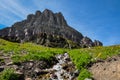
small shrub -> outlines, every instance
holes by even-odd
[[[15,74],[13,69],[7,69],[3,71],[0,75],[0,80],[18,80],[19,78],[20,77],[16,74]]]

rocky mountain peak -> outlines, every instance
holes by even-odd
[[[32,19],[36,16],[33,14],[29,14],[27,17],[27,21],[29,21],[34,20]]]
[[[43,14],[45,18],[50,18],[55,14],[53,12],[47,9],[45,10],[44,10],[42,14]]]
[[[36,11],[35,14],[29,14],[27,17],[27,19],[20,22],[17,22],[10,27],[9,28],[5,28],[1,30],[0,31],[0,38],[6,39],[10,41],[21,42],[32,42],[43,45],[51,47],[74,47],[78,46],[82,47],[83,45],[81,44],[84,44],[87,48],[89,43],[90,44],[95,44],[96,47],[97,46],[101,45],[100,41],[97,41],[93,43],[91,40],[85,37],[79,32],[74,29],[68,25],[62,13],[61,12],[55,13],[54,13],[50,10],[46,9],[42,12],[40,11]],[[73,45],[70,45],[71,44]]]
[[[54,14],[51,10],[47,9],[46,8],[43,12],[43,14],[47,15]]]
[[[37,12],[36,10],[35,16],[38,17],[42,14],[42,12],[38,10]]]
[[[60,26],[61,25],[67,26],[68,25],[65,19],[64,18],[63,14],[60,12],[58,12],[57,14],[56,12],[57,22]]]

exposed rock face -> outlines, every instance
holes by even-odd
[[[86,47],[90,47],[94,46],[94,45],[91,39],[87,37],[83,37],[85,38],[82,38],[81,43],[81,45],[84,49]]]
[[[0,31],[0,38],[6,39],[10,41],[19,42],[26,42],[28,41],[37,43],[43,45],[53,47],[68,47],[69,43],[66,41],[69,40],[77,44],[80,44],[80,42],[83,38],[83,35],[74,29],[69,26],[64,18],[64,17],[61,12],[57,13],[54,13],[50,10],[47,9],[42,12],[38,11],[37,10],[35,14],[31,14],[27,16],[27,19],[20,22],[18,22],[11,26],[12,27],[5,28],[1,30]],[[94,43],[98,46],[100,44]],[[91,43],[90,41],[89,43]]]
[[[93,42],[89,37],[86,37],[82,38],[82,39],[80,43],[80,46],[83,48],[96,46],[103,46],[102,42],[98,41],[100,40],[96,40]]]
[[[101,42],[97,40],[94,41],[94,46],[102,46],[103,45],[102,42]]]

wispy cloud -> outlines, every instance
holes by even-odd
[[[11,26],[14,22],[24,19],[28,13],[30,13],[29,9],[26,9],[26,7],[21,5],[18,0],[0,0],[0,12],[1,10],[0,14],[1,18],[0,16],[0,24],[4,24],[8,26]]]
[[[0,6],[1,8],[0,9],[3,9],[14,14],[15,15],[19,16],[20,18],[24,18],[24,14],[25,15],[28,13],[27,10],[26,10],[21,6],[19,4],[17,1],[18,0],[1,0],[0,2]]]

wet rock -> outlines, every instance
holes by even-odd
[[[65,70],[70,66],[67,64],[62,64],[62,68]]]
[[[57,63],[57,64],[53,66],[53,69],[57,70],[61,70],[62,66],[61,65]]]
[[[78,70],[77,69],[74,73],[76,77],[79,75],[80,71]]]
[[[64,56],[64,60],[67,61],[71,61],[69,56],[68,53],[65,53]]]

